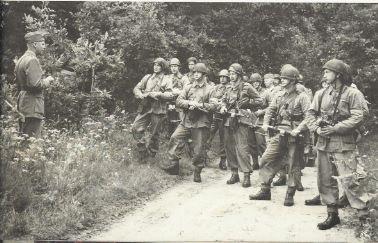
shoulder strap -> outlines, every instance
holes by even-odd
[[[321,108],[322,100],[326,91],[328,88],[328,87],[324,89],[320,96],[318,103],[318,111],[317,109],[318,116],[319,116],[321,112]]]
[[[343,83],[342,85],[339,92],[336,103],[336,105],[335,105],[332,117],[332,122],[335,123],[335,119],[337,111],[338,106],[341,99],[341,97],[343,90],[345,86]]]

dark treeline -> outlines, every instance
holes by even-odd
[[[3,24],[2,47],[2,69],[8,80],[12,79],[14,65],[13,58],[21,56],[25,48],[24,35],[28,24],[24,20],[25,14],[33,16],[45,26],[48,21],[55,23],[51,29],[65,30],[65,40],[60,40],[60,46],[55,48],[53,53],[56,58],[64,54],[66,66],[75,71],[81,80],[91,80],[88,70],[82,68],[82,63],[73,60],[78,56],[77,48],[80,39],[94,43],[107,33],[103,41],[105,48],[98,58],[101,65],[96,64],[96,84],[98,88],[108,90],[112,96],[111,102],[107,102],[107,106],[116,106],[131,111],[135,108],[132,89],[142,76],[152,71],[151,61],[158,56],[168,59],[176,57],[182,61],[181,72],[186,73],[186,59],[191,56],[195,56],[205,62],[211,69],[210,79],[214,79],[217,72],[235,62],[241,63],[247,73],[258,72],[262,74],[269,72],[278,73],[282,64],[291,63],[301,71],[306,85],[316,90],[322,75],[321,68],[326,61],[332,58],[339,58],[352,66],[354,81],[373,104],[377,104],[378,50],[378,4],[270,3],[152,3],[108,2],[51,2],[47,4],[39,2],[8,2],[2,4]],[[109,55],[120,55],[123,65],[115,70],[108,69]],[[39,12],[32,8],[33,5],[41,9],[48,8],[56,12],[50,12],[49,20],[44,19]],[[85,91],[89,85],[79,85],[75,91]],[[71,89],[69,95],[76,95]],[[107,61],[102,62],[102,54]]]

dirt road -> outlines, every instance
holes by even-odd
[[[203,183],[197,184],[189,180],[172,188],[141,208],[129,214],[109,227],[103,232],[94,236],[89,240],[132,241],[313,241],[342,241],[355,242],[359,240],[354,237],[352,229],[348,229],[342,225],[327,231],[319,231],[315,225],[326,217],[326,210],[324,206],[309,207],[304,205],[304,200],[310,198],[317,193],[315,172],[315,168],[305,168],[302,181],[306,191],[295,193],[295,205],[291,207],[284,207],[283,202],[285,195],[286,187],[276,187],[272,189],[272,201],[250,201],[247,195],[258,190],[258,173],[253,173],[252,178],[253,187],[246,189],[241,187],[240,183],[233,185],[226,185],[225,183],[229,176],[229,172],[224,172],[217,169],[207,168],[202,173]],[[343,223],[343,212],[341,211],[341,218]]]

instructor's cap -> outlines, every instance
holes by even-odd
[[[25,34],[25,38],[26,42],[30,43],[43,41],[45,40],[44,36],[46,33],[47,32],[39,31],[35,31],[33,32],[27,32],[29,33]]]

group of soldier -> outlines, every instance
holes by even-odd
[[[168,121],[168,130],[170,137],[168,145],[168,160],[161,166],[168,174],[179,175],[179,162],[184,149],[189,147],[194,169],[193,182],[201,182],[201,172],[207,161],[207,152],[217,131],[220,137],[219,166],[222,171],[230,167],[231,175],[226,184],[234,184],[240,182],[239,171],[243,173],[242,187],[251,187],[250,174],[259,168],[260,192],[248,196],[252,200],[271,200],[271,185],[275,174],[280,175],[275,185],[287,184],[287,191],[284,206],[293,206],[295,192],[303,190],[301,179],[301,170],[307,162],[305,158],[310,156],[311,140],[317,150],[318,182],[319,195],[310,200],[306,200],[306,205],[318,205],[322,202],[327,206],[328,218],[317,225],[320,230],[328,229],[340,223],[338,208],[340,204],[338,185],[335,175],[340,175],[339,184],[351,206],[360,210],[366,210],[366,203],[354,190],[355,186],[353,176],[358,163],[355,158],[358,129],[367,117],[368,112],[367,103],[363,95],[358,89],[351,87],[352,79],[350,66],[338,59],[333,59],[325,63],[323,70],[322,88],[312,96],[312,91],[303,85],[303,78],[297,68],[289,64],[283,65],[279,74],[265,74],[263,78],[255,72],[248,78],[240,64],[234,63],[219,72],[219,83],[215,85],[208,77],[209,70],[204,63],[198,62],[196,58],[192,57],[187,60],[189,72],[183,76],[180,72],[181,62],[176,58],[172,58],[168,64],[162,57],[153,61],[153,73],[145,75],[134,89],[135,97],[140,100],[137,116],[132,127],[132,132],[137,144],[140,161],[144,162],[150,157],[154,157],[159,149],[159,137],[164,121]],[[52,77],[43,78],[43,73],[37,57],[45,48],[44,34],[38,31],[25,34],[28,49],[16,64],[15,72],[19,93],[17,108],[23,118],[20,122],[20,132],[32,136],[38,136],[44,113],[43,89],[52,81]],[[148,127],[151,131],[148,140],[145,132]]]
[[[172,58],[169,63],[162,58],[154,60],[153,74],[145,75],[134,89],[135,98],[140,99],[137,116],[132,127],[133,136],[137,142],[140,161],[145,162],[149,156],[154,157],[158,151],[159,143],[159,134],[165,121],[169,123],[168,161],[164,161],[162,168],[171,175],[179,175],[179,162],[185,146],[190,146],[192,162],[194,168],[193,181],[201,183],[201,172],[206,164],[208,150],[217,131],[220,137],[219,168],[223,170],[230,169],[232,177],[225,183],[232,184],[240,182],[239,171],[243,173],[242,187],[251,187],[250,174],[259,168],[260,191],[249,196],[249,200],[271,200],[271,185],[276,174],[278,178],[273,185],[287,185],[287,191],[283,206],[293,206],[295,192],[304,190],[301,180],[302,170],[311,156],[311,146],[315,145],[317,156],[319,195],[312,199],[304,201],[306,205],[320,205],[322,201],[327,207],[328,218],[317,225],[320,230],[328,229],[340,223],[338,209],[343,201],[360,210],[366,210],[366,203],[354,192],[353,175],[357,167],[356,146],[359,128],[366,118],[368,113],[367,103],[362,93],[353,86],[350,66],[340,60],[334,58],[323,65],[322,88],[313,95],[311,90],[303,85],[303,77],[297,68],[290,64],[283,65],[279,74],[268,73],[263,76],[255,72],[248,78],[240,64],[234,63],[219,72],[217,85],[210,81],[208,77],[209,70],[204,63],[198,62],[196,58],[190,57],[187,61],[189,72],[183,76],[179,70],[182,63],[176,58]],[[339,200],[339,189],[335,175],[340,175],[340,186],[345,194]],[[150,125],[151,137],[147,140],[145,132]],[[169,68],[171,73],[166,73]]]

